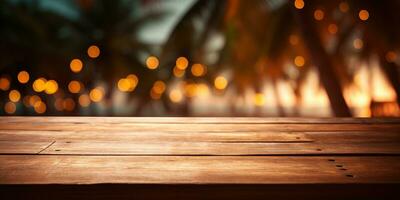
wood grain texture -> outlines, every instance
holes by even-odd
[[[132,190],[142,194],[144,199],[208,199],[219,199],[223,198],[236,199],[263,199],[270,197],[289,199],[307,199],[318,197],[323,199],[383,197],[400,196],[395,194],[400,188],[400,119],[365,119],[343,118],[331,119],[307,118],[178,118],[76,117],[0,117],[0,199],[28,199],[33,196],[39,199],[47,199],[59,195],[65,195],[60,197],[78,199],[111,199],[121,194],[120,199],[130,199]],[[51,197],[42,194],[45,189],[54,189]],[[182,192],[181,198],[174,195],[178,191]]]

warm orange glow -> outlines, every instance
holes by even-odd
[[[304,8],[305,4],[303,0],[295,0],[294,2],[294,6],[298,9],[300,9]]]
[[[129,90],[131,86],[130,81],[127,79],[123,78],[119,80],[117,84],[118,89],[123,92],[125,92],[129,91]]]
[[[7,78],[3,77],[1,77],[0,80],[0,89],[4,91],[7,91],[8,90],[10,86],[10,82]]]
[[[73,80],[68,84],[68,90],[72,93],[79,93],[81,90],[81,83],[79,81]]]
[[[174,89],[169,93],[169,97],[172,102],[177,103],[181,102],[183,97],[182,92],[178,89]]]
[[[338,32],[338,28],[337,25],[332,23],[333,24],[329,24],[328,28],[328,32],[331,34],[336,34]]]
[[[257,106],[262,106],[266,103],[265,102],[264,94],[260,93],[256,93],[254,97],[254,104]]]
[[[90,98],[93,102],[99,102],[103,99],[104,95],[104,89],[101,87],[97,87],[93,89],[92,89],[89,94]]]
[[[397,55],[394,51],[390,51],[386,53],[385,57],[387,61],[388,62],[392,62],[392,63],[396,61],[397,59]]]
[[[197,89],[196,84],[194,84],[188,83],[190,84],[185,84],[184,88],[185,90],[185,95],[188,97],[192,97],[196,96],[197,92]]]
[[[178,78],[183,76],[185,73],[185,71],[180,69],[176,67],[173,68],[173,73],[175,77],[179,77]]]
[[[40,97],[36,95],[32,95],[29,99],[29,104],[32,106],[34,106],[36,102],[41,101],[41,98]]]
[[[290,35],[289,39],[289,43],[292,45],[297,45],[299,42],[299,37],[295,34],[291,34],[293,35]]]
[[[79,59],[73,59],[70,63],[70,67],[71,71],[75,73],[79,73],[82,69],[83,68],[83,64],[81,60]]]
[[[100,51],[99,47],[95,45],[91,45],[87,50],[87,53],[90,58],[96,58],[100,55]]]
[[[88,107],[90,104],[91,103],[90,100],[89,96],[86,94],[82,94],[81,96],[80,94],[79,101],[78,99],[80,105],[83,107]]]
[[[344,13],[347,12],[348,12],[349,8],[349,4],[346,2],[341,2],[339,5],[339,10]]]
[[[365,21],[369,19],[369,12],[366,10],[360,10],[359,12],[359,16],[360,20]]]
[[[54,105],[56,110],[59,111],[63,111],[64,107],[64,102],[62,98],[57,98],[55,101]]]
[[[30,107],[30,100],[31,96],[30,95],[26,95],[23,99],[23,103],[26,107]]]
[[[214,81],[214,85],[216,89],[222,90],[226,88],[228,83],[228,82],[226,78],[222,76],[218,76]]]
[[[58,83],[54,80],[50,80],[46,82],[45,87],[45,93],[49,94],[53,94],[57,92],[58,88]]]
[[[157,100],[161,98],[161,94],[155,93],[154,90],[151,90],[150,93],[150,97],[155,100]]]
[[[152,69],[156,69],[159,65],[159,61],[157,57],[153,56],[149,56],[146,60],[146,65],[148,68],[154,70]]]
[[[358,38],[353,41],[353,46],[355,49],[359,49],[363,48],[363,41],[360,39]]]
[[[191,71],[194,76],[198,77],[202,76],[206,74],[206,67],[204,65],[200,64],[193,64],[191,70]]]
[[[133,91],[136,87],[139,81],[138,77],[134,74],[129,74],[126,78],[129,82],[130,86],[128,90],[129,92]]]
[[[37,114],[42,114],[46,112],[46,105],[45,103],[41,101],[37,101],[34,105],[34,108],[35,112],[39,113]]]
[[[32,86],[34,91],[37,92],[41,92],[45,90],[46,88],[46,84],[47,80],[43,78],[38,78],[40,79],[37,79],[34,81]]]
[[[305,61],[304,57],[300,56],[296,56],[294,60],[294,64],[298,67],[303,67],[305,65]]]
[[[67,111],[73,111],[75,107],[75,103],[73,99],[71,98],[66,98],[63,102],[63,108]]]
[[[9,93],[9,97],[10,101],[14,102],[18,102],[20,100],[21,96],[20,92],[17,90],[11,90]]]
[[[165,90],[166,88],[166,84],[162,81],[156,81],[153,85],[152,91],[153,89],[154,93],[158,94],[162,94]]]
[[[11,102],[7,102],[4,106],[4,109],[7,114],[11,114],[15,113],[16,109],[16,107],[15,103]]]
[[[29,78],[29,73],[26,71],[22,71],[18,73],[17,78],[20,83],[24,84],[28,82],[30,77]]]
[[[324,16],[324,12],[322,10],[318,9],[316,10],[315,10],[314,14],[314,18],[319,21],[323,20]]]
[[[183,57],[179,57],[176,61],[176,67],[181,70],[185,70],[188,66],[188,62],[189,63],[187,59],[188,58]]]

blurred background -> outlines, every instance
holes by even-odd
[[[167,116],[247,116],[300,117],[304,116],[325,117],[400,117],[400,87],[400,0],[182,0],[0,0],[0,115]]]

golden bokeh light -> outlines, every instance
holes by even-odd
[[[75,94],[80,92],[82,89],[82,85],[79,81],[75,80],[71,80],[73,81],[70,81],[68,85],[68,89],[70,92]]]
[[[97,58],[100,54],[100,49],[99,47],[95,45],[91,45],[87,50],[87,53],[90,58]]]
[[[397,60],[397,56],[396,52],[392,51],[388,51],[385,56],[385,57],[387,61],[387,62],[391,62],[392,63],[396,61]]]
[[[9,93],[9,98],[11,102],[18,102],[20,100],[21,96],[20,92],[17,90],[11,90]]]
[[[92,89],[89,94],[91,101],[95,102],[99,102],[103,99],[104,95],[104,89],[101,87],[97,87],[93,89]]]
[[[61,98],[57,98],[55,101],[54,105],[56,110],[59,111],[63,111],[64,109],[64,100]]]
[[[353,47],[356,49],[362,49],[363,47],[363,41],[361,39],[357,38],[353,41]]]
[[[146,64],[147,68],[152,69],[152,70],[157,68],[159,65],[159,61],[157,57],[153,56],[149,56],[146,60]]]
[[[130,92],[134,90],[138,84],[139,80],[137,76],[134,74],[129,74],[126,78],[130,83],[130,87],[128,91],[130,91]]]
[[[123,78],[118,81],[117,86],[120,91],[125,92],[129,91],[129,90],[131,87],[131,83],[128,79],[124,78]]]
[[[66,98],[65,100],[64,98],[63,105],[63,109],[70,112],[74,110],[75,106],[75,101],[71,98]]]
[[[31,96],[30,95],[26,95],[23,99],[23,103],[26,107],[30,107],[31,105],[30,104],[30,100]]]
[[[191,73],[192,71],[193,76],[199,77],[205,75],[206,73],[206,67],[204,65],[200,64],[193,64],[191,68]]]
[[[366,10],[360,10],[359,12],[359,16],[360,20],[365,21],[369,19],[369,12]]]
[[[318,9],[314,11],[314,19],[319,21],[323,20],[324,16],[324,12],[320,9]]]
[[[254,104],[257,106],[263,106],[265,103],[265,98],[263,93],[256,93],[254,97]]]
[[[48,94],[53,94],[57,92],[58,90],[58,83],[54,80],[50,80],[46,82],[45,85],[45,93]]]
[[[157,100],[161,98],[161,94],[155,93],[154,90],[150,90],[150,97],[155,100]]]
[[[332,23],[333,24],[329,24],[328,27],[328,32],[331,34],[336,34],[338,32],[338,28],[336,24]]]
[[[176,61],[176,67],[181,70],[185,70],[188,66],[189,62],[188,62],[187,58],[183,57],[179,57]]]
[[[303,67],[305,64],[305,60],[303,56],[296,56],[294,60],[294,64],[298,67]]]
[[[344,13],[348,12],[349,8],[349,4],[346,2],[341,2],[339,5],[339,10]]]
[[[22,71],[18,73],[17,78],[20,83],[24,84],[28,82],[30,77],[28,72],[26,71]]]
[[[75,73],[79,73],[82,69],[83,68],[83,64],[81,60],[79,59],[73,59],[70,63],[70,67],[71,71]]]
[[[175,77],[179,78],[183,76],[185,74],[185,70],[182,70],[178,68],[175,66],[173,69],[173,73]]]
[[[294,3],[295,8],[300,9],[304,8],[305,4],[303,0],[295,0]]]
[[[178,89],[174,89],[170,91],[169,96],[170,100],[174,103],[178,103],[182,101],[183,96],[181,91]]]
[[[81,94],[83,95],[80,95],[78,100],[79,104],[83,107],[87,107],[89,106],[91,102],[90,101],[89,95],[85,94]]]
[[[166,88],[166,84],[162,81],[156,81],[153,85],[152,89],[154,93],[158,94],[162,94],[164,92]]]
[[[41,98],[40,97],[36,95],[32,95],[29,99],[29,102],[30,106],[34,107],[32,106],[34,106],[36,102],[41,101]]]
[[[41,92],[45,90],[46,88],[46,84],[47,80],[43,78],[39,78],[34,81],[32,86],[34,91],[37,92]]]
[[[41,101],[36,101],[38,102],[35,102],[34,106],[33,106],[36,113],[41,114],[45,113],[46,111],[46,105],[45,103]]]
[[[4,91],[5,91],[9,90],[10,86],[10,82],[8,78],[2,77],[0,79],[0,89]]]
[[[11,102],[7,102],[4,106],[4,111],[8,114],[14,114],[16,111],[16,107],[15,103]]]
[[[222,76],[218,76],[214,81],[214,85],[216,89],[222,90],[226,88],[228,83],[228,82],[226,78]]]

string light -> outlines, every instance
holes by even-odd
[[[99,102],[103,99],[104,95],[104,89],[101,87],[97,87],[93,89],[92,89],[89,94],[90,98],[93,102]]]
[[[295,0],[294,3],[295,8],[300,9],[304,8],[305,4],[303,0]]]
[[[396,61],[397,59],[397,55],[394,51],[390,51],[386,53],[385,57],[387,61],[387,62],[391,62],[392,63]]]
[[[73,80],[71,81],[70,81],[68,85],[68,89],[71,93],[75,93],[75,94],[80,92],[82,87],[81,88],[81,83],[79,81]]]
[[[7,114],[11,114],[15,113],[16,109],[16,107],[15,103],[11,102],[7,102],[4,106],[4,109]]]
[[[36,102],[41,101],[41,98],[40,97],[36,95],[32,95],[29,99],[29,104],[33,107],[34,106]]]
[[[130,92],[134,90],[138,84],[139,80],[137,76],[134,74],[129,74],[126,78],[129,82],[130,83],[130,87],[129,87],[128,91],[130,91]]]
[[[328,32],[331,34],[336,34],[338,30],[338,29],[337,25],[332,23],[333,24],[329,24],[328,28]]]
[[[299,42],[299,37],[295,34],[291,34],[289,38],[289,43],[292,45],[297,45]]]
[[[183,57],[179,57],[176,61],[176,67],[181,70],[185,70],[188,66],[188,62],[189,63],[187,59],[188,58]]]
[[[79,104],[83,107],[88,107],[90,104],[91,103],[90,100],[89,96],[87,94],[83,94],[81,95],[80,95],[78,100]]]
[[[359,12],[359,16],[360,20],[365,21],[369,19],[369,12],[366,10],[360,10]]]
[[[46,112],[46,105],[45,103],[41,101],[37,101],[36,103],[35,101],[34,108],[35,112],[39,114],[42,114]]]
[[[20,92],[17,90],[11,90],[9,93],[9,98],[11,102],[18,102],[20,100],[21,96]]]
[[[99,47],[95,45],[91,45],[87,50],[87,53],[90,58],[96,58],[100,55],[100,51]]]
[[[318,9],[316,10],[315,10],[314,14],[314,18],[319,21],[323,20],[324,16],[324,12],[322,10]]]
[[[154,70],[155,69],[159,66],[159,61],[157,57],[153,56],[149,56],[146,60],[146,64],[147,68]]]
[[[58,83],[54,80],[50,80],[46,82],[45,87],[45,93],[48,94],[53,94],[57,92],[58,88]]]
[[[10,84],[10,83],[9,79],[5,77],[1,77],[0,80],[0,89],[4,91],[5,91],[9,90]]]
[[[123,78],[119,80],[117,84],[118,89],[123,92],[125,92],[129,91],[129,90],[131,86],[129,85],[131,85],[129,80],[125,78]]]
[[[222,90],[226,88],[228,83],[228,82],[226,78],[222,76],[218,76],[214,81],[214,85],[216,89]]]
[[[64,107],[64,100],[61,98],[57,98],[55,101],[54,105],[56,110],[59,111],[63,111]]]
[[[157,94],[161,94],[165,91],[166,87],[166,84],[162,81],[156,81],[153,85],[152,90],[155,91],[153,92]]]
[[[17,78],[20,83],[24,84],[28,82],[30,77],[28,72],[26,71],[22,71],[18,73]]]
[[[204,65],[200,64],[193,64],[191,68],[191,71],[194,76],[198,77],[202,76],[206,74],[206,67]]]
[[[71,98],[66,98],[63,102],[63,108],[67,111],[73,111],[75,107],[75,103],[73,99]]]
[[[363,48],[363,41],[361,39],[357,38],[353,41],[353,46],[355,49],[359,49]]]
[[[180,69],[179,68],[175,66],[173,69],[173,73],[175,77],[179,78],[183,76],[185,73],[185,71]]]
[[[174,103],[178,103],[182,101],[183,96],[181,91],[177,89],[173,89],[169,94],[169,96],[170,100]]]
[[[71,71],[75,73],[79,73],[82,69],[83,68],[83,64],[81,60],[79,59],[73,59],[70,63],[70,67]]]
[[[39,78],[34,81],[32,86],[34,91],[37,92],[41,92],[45,90],[46,88],[46,84],[47,80],[44,78]]]
[[[265,102],[264,94],[260,93],[256,93],[254,97],[254,104],[257,106],[262,106],[266,103]]]
[[[339,5],[339,10],[344,13],[348,12],[349,8],[349,4],[346,2],[341,2]]]
[[[305,65],[305,61],[304,57],[300,56],[296,56],[294,60],[294,64],[298,67],[303,67]]]

